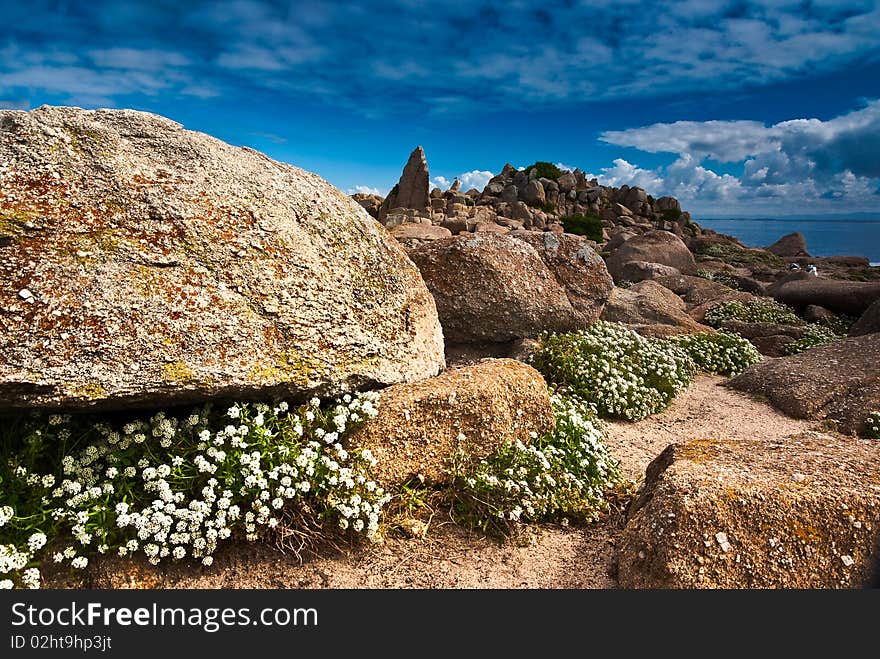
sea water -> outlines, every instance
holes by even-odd
[[[858,256],[867,257],[873,265],[880,265],[880,220],[812,219],[703,219],[695,218],[696,222],[702,226],[737,238],[749,246],[764,247],[770,245],[784,235],[799,231],[806,237],[808,253],[817,256]]]

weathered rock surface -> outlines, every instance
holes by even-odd
[[[652,280],[647,280],[638,283],[627,289],[615,287],[602,312],[601,318],[607,321],[624,323],[636,327],[655,325],[668,326],[659,333],[666,335],[677,333],[687,333],[709,331],[714,331],[695,321],[687,314],[685,304],[681,298],[667,288]],[[652,335],[658,335],[656,331],[652,330]]]
[[[859,588],[869,583],[874,570],[880,524],[880,442],[810,432],[777,441],[736,441],[694,440],[671,445],[647,468],[645,484],[630,513],[619,551],[619,579],[624,588]]]
[[[602,260],[581,239],[561,237],[555,234],[503,235],[492,233],[473,233],[428,243],[410,251],[410,256],[420,270],[429,289],[434,296],[446,339],[451,343],[502,342],[534,336],[545,330],[567,331],[585,327],[596,319],[611,288],[611,282]]]
[[[860,431],[863,427],[867,413],[880,407],[880,334],[869,335],[847,339],[816,347],[796,355],[766,361],[753,366],[729,381],[729,385],[739,390],[766,396],[773,405],[793,417],[811,419],[832,419],[838,422],[840,430],[847,433]]]
[[[425,210],[430,206],[429,195],[429,171],[423,147],[419,146],[412,151],[404,168],[398,183],[385,200],[383,207],[383,212],[396,208],[400,208],[420,210]]]
[[[780,257],[808,257],[811,255],[807,252],[806,240],[803,234],[799,232],[795,232],[784,236],[774,243],[766,248],[766,250]]]
[[[401,483],[418,474],[433,482],[448,482],[450,461],[458,450],[462,450],[473,459],[485,458],[506,442],[530,442],[530,432],[542,434],[553,429],[555,422],[546,384],[539,372],[522,362],[510,359],[483,360],[476,365],[447,370],[437,377],[414,383],[396,385],[382,390],[378,416],[353,434],[350,440],[352,445],[370,449],[378,461],[375,473],[378,481],[386,486]]]
[[[449,229],[427,223],[404,223],[391,229],[390,233],[400,242],[405,246],[410,247],[428,241],[451,237],[452,233]]]
[[[785,349],[788,344],[803,337],[806,333],[808,328],[804,325],[791,325],[772,323],[751,323],[735,320],[728,320],[723,323],[721,329],[737,334],[750,341],[759,351],[762,355],[774,357],[781,357],[786,354]]]
[[[614,286],[613,281],[602,259],[593,247],[594,243],[583,236],[563,233],[518,231],[510,234],[515,238],[531,245],[559,284],[563,287],[573,312],[572,328],[582,328],[597,320]]]
[[[795,307],[803,308],[809,305],[818,305],[837,313],[859,317],[864,313],[870,305],[880,298],[880,282],[862,282],[835,280],[813,277],[809,277],[785,282],[767,289],[776,300]]]
[[[665,277],[671,277],[681,274],[676,268],[666,265],[641,261],[629,261],[621,266],[618,272],[619,276],[619,281],[623,281],[635,283],[650,279],[657,279]]]
[[[251,149],[237,148],[153,114],[126,111],[44,107],[30,112],[0,111],[0,232],[7,236],[0,249],[0,410],[31,407],[108,408],[194,401],[216,396],[323,395],[434,376],[443,365],[443,340],[432,297],[401,247],[354,201],[315,175],[274,161]]]
[[[665,265],[675,268],[683,274],[694,274],[696,270],[696,263],[693,256],[681,239],[675,235],[666,231],[654,230],[629,239],[613,252],[607,261],[609,271],[616,281],[623,281],[623,267],[630,261],[640,261]]]
[[[725,285],[700,277],[684,275],[656,277],[655,281],[681,297],[689,309],[711,302],[725,299],[736,291]]]
[[[849,335],[853,337],[876,333],[880,332],[880,299],[871,304],[854,325],[850,328]]]

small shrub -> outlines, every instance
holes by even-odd
[[[673,398],[690,384],[695,365],[682,349],[666,341],[643,337],[620,324],[598,321],[589,328],[574,333],[542,335],[539,345],[531,359],[532,364],[551,382],[564,391],[594,405],[599,416],[632,420],[641,419],[666,407]]]
[[[731,275],[721,272],[714,272],[703,269],[698,269],[695,274],[699,277],[717,283],[719,283],[735,290],[740,290],[740,286],[738,280]]]
[[[669,341],[683,349],[694,362],[699,370],[708,373],[729,376],[737,375],[750,366],[761,361],[762,357],[756,348],[747,340],[735,334],[723,332],[716,333],[701,333],[671,337]]]
[[[786,355],[794,355],[814,347],[834,342],[843,338],[832,330],[819,324],[813,324],[806,328],[804,336],[789,343],[785,346],[784,351]]]
[[[680,218],[682,214],[682,210],[675,208],[669,208],[661,211],[661,216],[664,221],[671,222],[677,222]]]
[[[710,257],[719,259],[728,263],[751,264],[764,264],[776,267],[782,267],[786,264],[783,259],[765,250],[744,248],[731,244],[716,243],[706,246],[699,250],[699,254]]]
[[[874,439],[880,439],[880,411],[874,411],[870,412],[866,419],[864,429],[862,433],[864,437]]]
[[[553,432],[535,438],[528,446],[519,442],[505,444],[492,455],[468,471],[455,474],[455,495],[460,515],[486,530],[508,535],[520,522],[549,520],[572,517],[594,521],[607,506],[605,491],[621,480],[619,467],[605,445],[601,426],[592,407],[574,398],[555,395],[551,397],[556,418],[556,426]]]
[[[564,228],[565,232],[573,234],[585,236],[589,239],[600,243],[603,239],[603,228],[601,219],[598,215],[578,213],[560,218],[560,222]]]
[[[549,214],[556,214],[556,205],[550,202],[546,202],[541,206],[541,210]]]
[[[792,309],[771,299],[757,299],[746,301],[728,301],[717,304],[708,309],[705,315],[705,322],[712,327],[722,327],[725,322],[731,320],[736,320],[749,323],[770,323],[790,325],[804,325],[803,321],[796,315]]]
[[[538,161],[533,164],[524,170],[529,173],[532,169],[536,169],[536,178],[545,178],[553,180],[557,180],[564,173],[557,166],[551,163],[543,161]]]
[[[288,413],[287,405],[236,404],[225,413],[215,413],[207,406],[179,419],[159,413],[148,419],[117,425],[87,415],[40,418],[5,428],[0,439],[0,587],[39,587],[41,563],[50,560],[77,568],[86,567],[91,553],[144,554],[152,563],[191,556],[209,566],[218,543],[235,535],[251,541],[276,529],[289,529],[302,545],[316,529],[341,529],[371,538],[377,533],[379,514],[388,497],[368,476],[375,460],[369,451],[346,451],[341,442],[350,430],[376,413],[377,393],[344,397],[331,407],[321,408],[317,399]]]

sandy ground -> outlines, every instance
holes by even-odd
[[[147,564],[107,559],[74,576],[66,572],[47,576],[46,587],[142,588],[149,587],[172,588],[616,588],[616,547],[623,521],[622,511],[616,511],[601,523],[580,527],[532,526],[522,537],[501,544],[451,524],[433,523],[426,538],[408,537],[397,533],[383,544],[344,551],[329,551],[305,562],[261,544],[234,543],[216,553],[214,566],[208,568],[185,563],[155,569]],[[722,386],[725,378],[701,376],[666,411],[637,423],[608,422],[608,445],[621,464],[624,474],[635,482],[641,481],[646,466],[671,442],[695,438],[720,438],[731,439],[776,438],[815,428],[817,423],[789,419],[764,403]]]
[[[767,404],[724,386],[726,378],[714,376],[698,376],[684,393],[680,394],[666,410],[636,423],[620,422],[607,422],[607,443],[612,453],[621,463],[622,470],[627,477],[637,482],[643,478],[646,466],[670,443],[694,439],[719,439],[734,440],[770,438],[775,439],[818,428],[817,422],[793,419],[779,412]]]

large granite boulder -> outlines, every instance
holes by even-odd
[[[836,421],[843,432],[858,432],[862,430],[869,412],[880,408],[880,334],[875,333],[822,345],[792,356],[768,360],[753,366],[729,381],[729,385],[739,390],[766,396],[773,405],[793,417],[811,419],[828,419]]]
[[[880,333],[880,298],[870,305],[858,320],[850,329],[849,336],[861,336],[874,333]]]
[[[352,445],[370,449],[378,461],[373,474],[377,481],[389,487],[419,475],[435,483],[448,482],[453,459],[460,450],[473,461],[486,458],[504,443],[519,441],[529,444],[531,431],[541,435],[553,429],[555,422],[546,384],[539,372],[524,363],[510,359],[492,359],[462,368],[452,368],[433,378],[409,384],[394,385],[382,391],[378,417],[369,421],[349,439]]]
[[[631,261],[638,261],[662,264],[676,269],[683,274],[694,274],[697,268],[694,257],[679,237],[670,232],[659,230],[652,230],[640,235],[635,236],[627,240],[615,250],[607,260],[608,269],[615,281],[623,281],[624,266]]]
[[[532,237],[482,232],[433,241],[409,252],[435,299],[446,340],[452,343],[501,342],[535,336],[543,331],[569,331],[585,327],[597,319],[613,286],[601,258],[579,238],[537,233]]]
[[[806,245],[806,240],[803,234],[799,232],[795,232],[784,236],[771,245],[765,248],[768,251],[777,256],[784,257],[808,257],[811,255],[807,252]]]
[[[776,300],[797,308],[804,308],[809,305],[818,305],[837,313],[860,317],[876,300],[880,300],[880,282],[862,282],[826,279],[817,277],[798,278],[783,281],[772,286],[768,291]]]
[[[293,399],[415,380],[435,375],[444,365],[442,335],[433,300],[402,248],[361,206],[314,174],[274,161],[251,149],[234,147],[156,115],[130,111],[43,107],[30,112],[0,111],[0,281],[0,412],[20,408],[117,408],[191,402],[218,396],[252,397],[279,394]]]
[[[870,583],[875,568],[880,534],[880,488],[876,485],[880,466],[880,442],[812,432],[777,440],[714,440],[698,439],[671,445],[647,467],[645,484],[633,506],[620,545],[618,570],[621,587],[630,588],[858,588]]]

